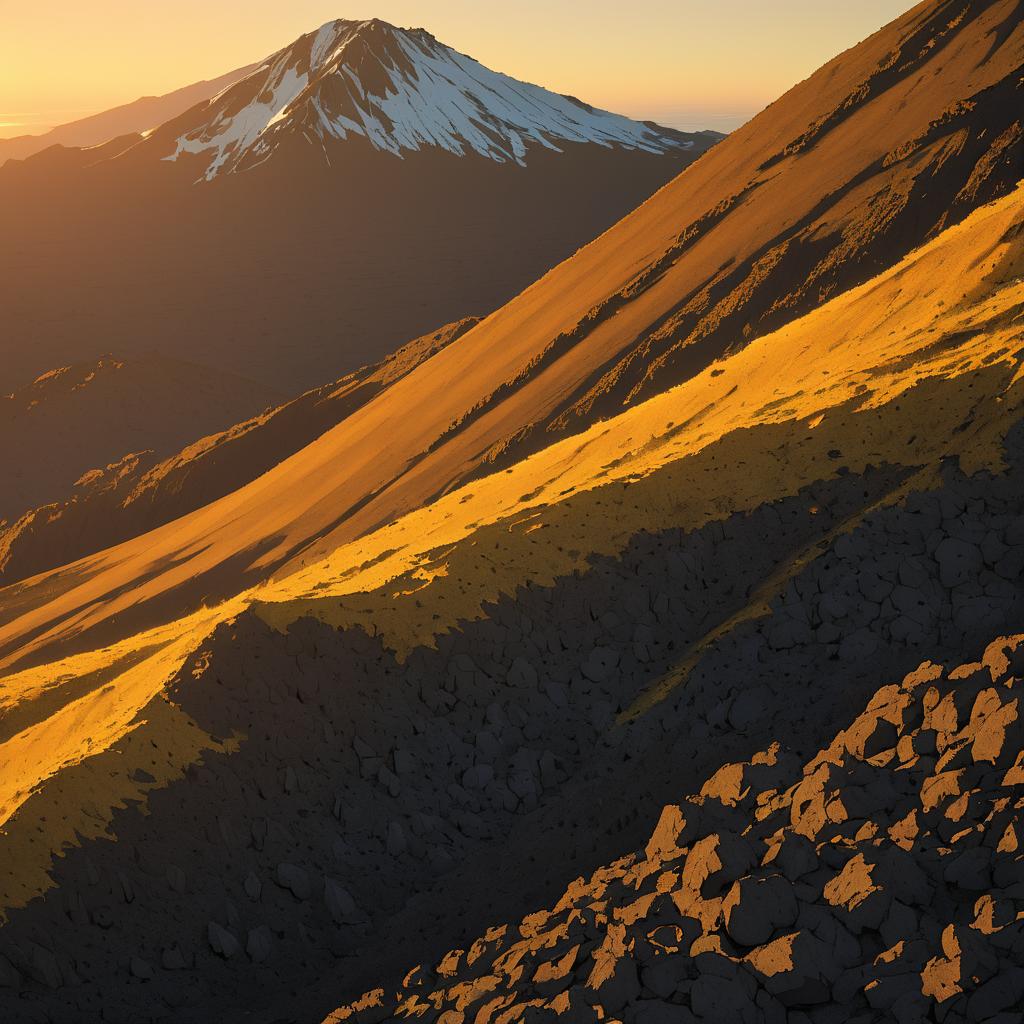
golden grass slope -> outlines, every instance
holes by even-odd
[[[793,493],[805,484],[881,462],[906,467],[926,483],[944,457],[957,457],[966,471],[1000,467],[1001,439],[1020,415],[1024,295],[1024,189],[979,211],[883,275],[664,394],[486,479],[479,480],[309,564],[295,563],[274,578],[195,612],[97,648],[10,673],[0,681],[0,840],[8,865],[0,906],[21,905],[46,886],[49,860],[77,836],[101,834],[114,808],[179,775],[204,749],[235,742],[204,737],[166,697],[163,685],[197,652],[215,627],[252,607],[279,629],[309,613],[334,623],[358,622],[401,651],[481,612],[481,603],[531,580],[543,582],[585,566],[591,554],[619,552],[637,531],[671,525],[688,529]],[[49,612],[43,606],[2,627],[7,639],[26,638],[15,655],[45,656]],[[74,631],[87,616],[109,610],[84,603],[53,631]],[[131,608],[146,579],[133,587],[128,579],[112,614]],[[47,582],[57,599],[81,568],[71,567]],[[331,443],[329,435],[292,459],[320,465],[319,445]],[[157,781],[141,786],[131,776],[142,765]],[[122,547],[102,556],[111,564],[130,561]],[[781,582],[769,579],[751,608]],[[156,749],[162,769],[149,768]],[[658,700],[656,691],[634,713]]]
[[[754,458],[766,436],[776,448],[764,454],[782,470],[783,487],[797,487],[797,465],[807,480],[820,478],[832,452],[841,448],[842,464],[854,471],[868,462],[890,461],[934,470],[942,456],[958,455],[966,472],[1000,465],[999,443],[1018,403],[1024,336],[1024,188],[982,210],[888,272],[703,372],[697,377],[575,437],[560,442],[504,472],[479,480],[303,568],[294,565],[255,592],[264,617],[282,627],[302,614],[319,614],[333,622],[332,597],[376,590],[401,577],[416,588],[422,604],[427,586],[481,579],[472,601],[458,610],[460,618],[527,577],[543,583],[583,565],[592,553],[617,551],[637,529],[656,527],[691,505],[688,527],[791,491],[779,490],[765,478],[765,461]],[[689,490],[666,486],[660,474],[718,446],[723,454]],[[510,536],[492,557],[484,545],[454,570],[453,563],[485,526],[499,523]],[[488,557],[513,569],[510,577],[488,583],[488,574],[469,566]],[[414,636],[388,637],[397,644],[428,639],[419,629]],[[573,526],[550,532],[564,509]],[[653,479],[639,499],[635,486],[649,477]],[[385,608],[374,608],[374,616],[391,617]],[[971,425],[954,436],[969,415]],[[897,423],[903,431],[885,437]]]

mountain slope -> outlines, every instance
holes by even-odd
[[[226,597],[284,567],[313,562],[332,550],[431,501],[489,465],[489,459],[569,402],[601,368],[624,357],[652,328],[689,296],[710,269],[728,267],[785,225],[802,222],[838,189],[848,215],[871,220],[878,208],[871,190],[849,189],[849,175],[864,167],[882,176],[875,186],[891,192],[897,175],[919,173],[939,198],[946,194],[913,156],[885,161],[902,140],[915,138],[957,101],[982,112],[979,125],[956,133],[991,147],[990,108],[970,105],[965,98],[985,89],[1017,88],[1024,27],[1011,19],[1014,4],[970,4],[961,18],[951,20],[945,2],[919,7],[824,69],[720,145],[628,218],[310,446],[254,483],[176,524],[75,566],[56,600],[47,576],[10,592],[4,603],[25,613],[0,633],[0,653],[12,659],[28,637],[77,637],[86,628],[110,629],[108,618],[131,605],[134,628],[161,622],[168,609],[193,612],[201,600]],[[870,102],[858,101],[817,143],[785,158],[786,165],[761,171],[792,137],[801,137],[879,66],[903,50],[915,55],[909,70]],[[1020,173],[1016,163],[1004,168],[999,161],[946,160],[960,178],[988,180],[958,212],[981,204],[990,191],[1004,192]],[[949,216],[916,201],[911,209],[921,238]],[[813,239],[798,247],[807,277],[820,262],[822,246]],[[723,205],[720,197],[751,173],[756,181],[745,200]],[[743,334],[722,320],[718,352],[742,346]],[[830,250],[824,258],[841,281],[855,263]],[[898,253],[901,240],[884,231],[867,238]],[[784,290],[778,304],[794,316],[800,308]],[[915,76],[928,72],[929,90],[914,89]],[[709,232],[690,230],[697,223],[714,222]],[[764,287],[773,293],[779,282],[768,274]],[[595,419],[600,409],[591,407],[582,423]],[[653,367],[657,362],[648,352],[640,361]],[[709,203],[717,214],[700,218]]]
[[[911,671],[923,657],[959,666],[1024,615],[1019,576],[1024,550],[1021,340],[1024,194],[1019,191],[953,227],[892,270],[668,393],[445,498],[293,575],[144,635],[4,679],[0,884],[7,921],[0,928],[1,1006],[69,1021],[105,1013],[127,1019],[158,1013],[178,1020],[314,1020],[374,983],[395,989],[409,963],[431,963],[494,924],[557,902],[570,880],[645,844],[660,807],[785,735],[802,764],[863,708],[881,683]],[[111,614],[129,615],[138,590],[108,597]],[[875,957],[878,924],[865,921],[865,964]],[[73,585],[82,568],[71,568],[49,586]],[[870,1002],[867,975],[849,997]]]
[[[161,152],[172,139],[174,150],[162,158],[175,161],[184,154],[198,154],[205,162],[203,176],[209,180],[222,172],[243,169],[266,162],[287,139],[315,140],[329,159],[345,159],[345,147],[328,145],[360,138],[374,149],[396,155],[433,148],[526,166],[528,149],[540,147],[556,151],[566,143],[624,147],[658,155],[675,149],[694,150],[698,137],[634,121],[494,72],[441,43],[423,29],[402,30],[376,19],[368,21],[332,21],[278,52],[245,79],[207,103],[165,127],[145,145]]]
[[[104,665],[116,675],[122,662],[145,688],[160,687],[159,666],[175,648],[188,650],[215,624],[260,601],[260,614],[283,628],[302,617],[320,615],[339,626],[369,616],[395,650],[424,643],[529,580],[544,586],[556,576],[582,570],[594,555],[617,553],[638,531],[704,527],[726,508],[731,515],[828,480],[887,464],[931,487],[942,462],[956,457],[967,472],[1000,468],[1003,439],[1015,426],[1020,404],[1020,322],[1023,194],[1018,192],[948,232],[893,271],[734,357],[719,375],[707,374],[589,431],[583,439],[560,442],[508,471],[479,481],[295,571],[226,602],[104,649],[6,677],[10,701]],[[5,607],[24,614],[0,633],[17,656],[77,634],[96,622],[128,618],[160,576],[191,568],[173,544],[180,522],[38,580],[4,589]],[[105,592],[103,575],[90,579],[89,570],[96,561],[134,573],[140,556],[157,571],[142,583]],[[951,278],[968,287],[968,302],[940,306],[938,298]],[[208,536],[190,542],[216,560],[225,538]],[[323,471],[318,463],[305,477],[292,476],[293,491],[306,492]],[[712,497],[695,487],[721,457]],[[231,523],[243,551],[252,529],[238,517]],[[53,605],[32,610],[31,595],[45,585]],[[327,434],[290,461],[302,463],[323,447]],[[494,560],[481,571],[478,541],[485,540]],[[572,537],[587,520],[586,551],[572,545]],[[249,486],[268,500],[270,474]],[[155,657],[144,672],[131,651]],[[925,409],[930,410],[930,431],[918,427]],[[62,601],[70,600],[76,613],[60,615]],[[46,770],[25,757],[28,771]],[[18,650],[41,629],[53,629]]]
[[[210,436],[194,439],[179,451],[164,458],[168,440],[162,437],[157,448],[129,454],[81,476],[69,498],[34,508],[0,528],[0,578],[11,582],[43,572],[149,531],[205,505],[246,484],[307,445],[478,322],[469,318],[412,341],[378,364],[372,365]],[[53,457],[41,462],[36,451],[62,452],[63,441],[22,416],[13,418],[11,423],[30,428],[30,437],[11,447],[51,474],[56,461]],[[126,420],[119,411],[116,431],[105,452],[91,451],[92,461],[109,459],[124,441]],[[97,422],[97,409],[77,410],[64,429],[80,438],[80,421]],[[176,399],[174,409],[179,431],[201,429],[202,417],[180,417],[181,401]],[[128,418],[129,434],[140,443],[154,443],[150,432]],[[150,404],[156,399],[134,381],[128,390]],[[219,403],[221,422],[229,417],[230,403]],[[52,497],[59,482],[51,479],[49,485]]]
[[[52,146],[73,147],[94,147],[124,135],[140,135],[181,114],[194,105],[208,100],[251,73],[257,65],[249,65],[207,81],[201,81],[160,96],[150,96],[59,126],[37,135],[25,135],[0,139],[0,166],[12,159],[23,160]]]
[[[1014,187],[1024,171],[1024,137],[1020,119],[1024,34],[1014,3],[924,3],[864,43],[831,62],[744,127],[636,217],[589,262],[579,259],[550,292],[580,296],[574,307],[555,303],[536,343],[531,379],[513,381],[520,401],[532,390],[532,408],[511,412],[507,388],[500,388],[457,426],[465,457],[500,465],[689,376],[849,286],[862,282],[979,204]],[[649,248],[638,251],[630,242],[639,236]],[[497,417],[514,423],[495,430]],[[531,308],[531,327],[540,320]]]
[[[1016,95],[1021,39],[1019,4],[922,5],[769,108],[756,135],[731,137],[605,235],[261,477],[161,528],[0,592],[0,1015],[50,1020],[305,1021],[413,1016],[429,1021],[541,1019],[806,1021],[936,1019],[1002,1024],[1019,996],[1020,625],[1024,620],[1024,194],[1015,163],[1014,105],[983,99]],[[708,346],[674,385],[667,349],[641,343],[690,293],[719,271],[749,277],[759,251],[784,236],[795,261],[780,277],[766,264],[706,323]],[[627,404],[582,406],[568,436],[538,429],[629,352],[644,384]],[[730,317],[777,303],[781,325],[745,336]],[[209,192],[273,174],[282,159],[196,187]],[[561,942],[541,969],[522,939]],[[797,295],[798,268],[817,288]]]
[[[447,322],[494,309],[642,202],[721,138],[712,132],[684,135],[631,121],[493,73],[425,36],[375,22],[337,22],[297,40],[220,94],[160,126],[146,138],[122,137],[94,150],[55,149],[0,167],[0,294],[6,329],[0,341],[0,388],[13,389],[55,365],[88,360],[104,352],[169,354],[246,375],[295,395],[379,360],[399,344]],[[339,83],[374,102],[358,132],[328,117]],[[384,90],[400,87],[410,103],[400,119]],[[395,63],[402,46],[426,47],[416,65]],[[496,157],[503,146],[527,164],[480,155],[485,139]],[[277,95],[289,113],[268,126],[279,109],[268,97]],[[227,172],[203,182],[207,171],[222,164]],[[452,135],[438,132],[453,117]]]

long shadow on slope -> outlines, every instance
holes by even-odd
[[[958,656],[1024,615],[1019,573],[1024,551],[1022,432],[1010,436],[1010,473],[966,479],[949,466],[943,488],[868,514],[853,532],[827,543],[834,526],[872,507],[901,484],[907,471],[889,467],[821,482],[793,496],[690,532],[673,529],[635,535],[619,558],[596,558],[588,572],[521,589],[401,662],[366,632],[302,619],[283,637],[249,614],[219,629],[203,653],[180,673],[167,696],[196,727],[215,737],[243,736],[237,754],[208,753],[180,782],[149,790],[145,804],[116,813],[107,839],[86,841],[53,864],[54,889],[9,916],[0,937],[0,1009],[15,1020],[314,1020],[345,996],[418,960],[432,960],[461,939],[546,902],[565,886],[564,864],[582,874],[644,840],[660,807],[716,769],[785,734],[798,753],[810,753],[877,685],[878,676],[907,671],[925,657]],[[821,551],[775,596],[770,614],[752,615],[718,638],[649,712],[620,727],[615,716],[660,683],[717,624],[735,618],[757,587],[821,540]],[[948,538],[975,548],[981,561],[964,581],[951,577],[939,548]],[[45,789],[27,802],[9,828],[44,832],[55,805]],[[144,708],[135,740],[160,761],[160,736],[147,734]]]
[[[115,643],[134,634],[229,599],[265,578],[266,570],[253,568],[267,553],[275,550],[287,539],[281,535],[272,535],[215,564],[215,570],[193,576],[148,598],[138,598],[113,616],[104,615],[91,625],[86,622],[90,611],[115,601],[122,596],[138,591],[196,557],[197,549],[180,550],[157,561],[144,573],[129,576],[69,615],[61,612],[16,635],[6,644],[0,644],[0,662],[5,672],[17,671]],[[57,595],[90,582],[92,565],[86,562],[60,571],[56,579]],[[46,607],[47,600],[30,590],[34,600],[25,603],[29,611]],[[8,588],[17,609],[18,594],[25,584],[16,584]],[[287,548],[272,564],[280,565],[294,552]],[[52,630],[52,638],[41,641]]]

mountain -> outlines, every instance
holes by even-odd
[[[100,113],[58,126],[38,135],[24,135],[0,139],[0,166],[12,159],[23,160],[50,147],[94,147],[127,135],[140,135],[181,114],[196,104],[210,99],[252,72],[256,65],[249,65],[208,81],[201,81],[160,96],[147,96]]]
[[[713,133],[684,134],[619,117],[488,70],[422,32],[371,22],[332,22],[272,55],[233,84],[142,135],[122,135],[89,149],[56,148],[0,167],[0,292],[6,327],[0,346],[0,389],[13,390],[55,365],[86,361],[109,351],[170,355],[250,377],[293,396],[379,360],[403,343],[448,322],[492,311],[629,212],[722,137]]]
[[[1024,30],[1015,0],[954,4],[929,0],[825,67],[720,144],[599,238],[458,337],[426,339],[376,378],[371,398],[249,483],[150,532],[0,590],[0,1012],[19,1020],[333,1021],[577,1019],[581,1021],[1009,1021],[1022,996],[1020,623],[1024,618],[1024,194],[1016,113]],[[199,192],[232,188],[292,166],[283,143],[263,164],[189,186]],[[181,161],[161,161],[171,176],[194,174]],[[372,160],[402,161],[355,139]]]
[[[26,387],[0,398],[0,448],[4,453],[5,486],[0,497],[0,520],[14,520],[33,507],[61,498],[82,477],[125,455],[126,440],[142,449],[168,456],[197,434],[228,426],[244,416],[280,402],[280,392],[239,376],[217,373],[209,368],[172,359],[152,357],[126,361],[109,356],[96,361],[53,369]]]
[[[75,587],[55,597],[47,578],[17,591],[16,606],[25,613],[0,631],[0,656],[13,660],[56,640],[80,646],[91,629],[106,638],[116,615],[120,630],[153,626],[171,608],[184,613],[334,550],[558,435],[550,426],[579,430],[601,418],[610,405],[585,399],[594,391],[607,394],[611,372],[646,365],[664,387],[676,380],[656,339],[668,340],[693,316],[703,341],[687,343],[691,372],[715,372],[712,361],[749,343],[743,329],[755,297],[781,325],[884,264],[1014,185],[1020,176],[1020,130],[993,128],[993,118],[1012,118],[1015,105],[988,104],[983,97],[1019,89],[1024,29],[1001,3],[972,5],[951,29],[947,5],[929,4],[915,9],[797,87],[739,132],[731,136],[622,222],[301,451],[249,485],[182,520],[79,564]],[[774,156],[832,115],[839,105],[843,118],[776,164]],[[729,201],[739,173],[752,175],[743,200]],[[921,196],[913,206],[881,206],[885,196]],[[768,273],[781,253],[793,254],[787,274]],[[818,282],[794,298],[791,280]],[[913,85],[925,71],[935,80],[926,92]],[[875,80],[882,63],[891,70],[881,84]],[[719,299],[709,275],[726,286]],[[977,126],[957,119],[975,113]],[[933,207],[944,195],[949,209]],[[146,581],[136,594],[132,578]]]
[[[354,140],[395,155],[435,148],[461,156],[473,153],[495,161],[527,166],[531,150],[543,148],[557,153],[564,144],[594,144],[656,154],[701,148],[721,136],[709,132],[690,135],[625,118],[492,71],[442,43],[423,29],[404,30],[375,19],[367,21],[331,21],[275,54],[242,81],[158,131],[145,147],[163,151],[171,141],[174,149],[162,157],[175,162],[190,153],[199,156],[204,178],[260,165],[296,141],[303,148],[313,142],[328,162],[347,160]]]

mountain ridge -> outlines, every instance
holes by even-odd
[[[0,523],[8,525],[30,509],[60,498],[81,476],[123,456],[126,435],[139,449],[150,448],[166,458],[196,431],[224,429],[241,414],[256,414],[283,397],[277,390],[236,375],[225,374],[182,360],[152,356],[123,359],[108,354],[97,360],[60,367],[47,372],[26,387],[0,397],[0,444],[5,452],[5,485],[0,503]]]
[[[555,409],[596,370],[626,351],[698,288],[707,267],[723,267],[724,251],[748,250],[750,267],[778,224],[799,220],[838,184],[847,204],[833,215],[848,220],[853,197],[864,201],[853,210],[873,221],[872,189],[845,189],[852,157],[871,168],[903,139],[915,138],[962,93],[971,96],[985,83],[1018,82],[1012,71],[1024,47],[1024,26],[1002,39],[1000,61],[978,62],[1012,3],[976,4],[951,38],[946,30],[948,2],[922,5],[824,69],[718,147],[620,223],[323,436],[302,454],[283,462],[263,478],[176,525],[79,564],[81,598],[93,602],[133,564],[146,581],[141,590],[160,608],[166,600],[193,611],[198,597],[236,592],[239,580],[250,582],[303,560],[314,564],[330,552],[436,499],[488,467],[487,454]],[[814,111],[834,109],[901,44],[919,61],[939,60],[937,84],[926,94],[887,91],[809,151],[788,157],[816,188],[797,190],[798,215],[778,206],[778,193],[791,191],[775,169],[763,184],[758,167],[821,116]],[[53,613],[65,596],[25,616],[43,635],[62,632]],[[914,187],[927,187],[934,154],[922,166],[895,161],[886,172],[907,174]],[[756,175],[745,199],[729,198],[735,179],[724,177],[723,168]],[[105,615],[75,612],[75,596],[67,609],[75,633],[88,621],[99,627]],[[952,163],[953,182],[972,179],[976,162]],[[689,224],[708,222],[718,227],[689,245]],[[935,222],[920,217],[905,245],[924,238]],[[16,603],[33,602],[32,589],[50,595],[46,585],[20,587]],[[610,316],[589,316],[608,296],[624,298],[612,304]],[[945,33],[943,47],[920,48],[917,39]],[[741,348],[742,333],[724,331],[718,340]],[[978,208],[990,193],[979,191],[965,208]],[[390,444],[379,451],[372,441],[386,430]],[[526,374],[522,385],[504,395],[502,386]],[[14,652],[19,626],[15,623],[5,650]],[[557,353],[561,335],[569,335],[569,354]],[[895,192],[889,176],[878,185],[882,192]],[[702,374],[712,372],[710,357],[697,364]],[[989,151],[988,125],[976,129]],[[145,603],[135,600],[132,613],[142,617]],[[415,406],[421,414],[412,419],[401,411]],[[895,261],[902,249],[893,245],[888,258]],[[543,362],[554,345],[559,359]],[[1010,187],[997,176],[998,195]],[[851,224],[857,239],[862,224],[856,218]],[[885,116],[900,107],[902,119]],[[819,248],[806,248],[817,263]],[[173,570],[158,571],[170,558]],[[765,207],[759,197],[776,195]],[[674,252],[682,232],[683,252]]]
[[[383,65],[356,22],[332,22],[288,45],[228,87],[142,135],[130,133],[83,150],[58,146],[0,167],[0,200],[6,244],[0,252],[0,295],[8,328],[0,342],[0,389],[12,390],[54,366],[96,358],[106,351],[169,353],[256,379],[295,395],[380,359],[399,344],[466,315],[496,308],[624,215],[719,140],[714,133],[681,134],[623,118],[491,72],[445,47],[389,28]],[[339,67],[358,50],[368,89]],[[340,51],[311,81],[310,58],[320,36],[318,61]],[[527,167],[514,160],[517,149],[530,150]],[[402,48],[415,48],[417,65]],[[30,334],[32,346],[15,343]]]
[[[424,29],[400,29],[382,20],[348,21],[332,20],[273,54],[251,74],[148,138],[143,149],[165,149],[172,138],[174,149],[161,157],[172,162],[189,153],[206,160],[202,178],[259,165],[271,157],[282,135],[301,135],[308,143],[316,139],[329,162],[330,145],[360,136],[375,150],[396,155],[433,147],[462,156],[470,152],[491,160],[526,166],[527,151],[536,146],[558,151],[559,143],[598,144],[661,154],[671,149],[693,150],[696,136],[625,118],[495,72],[442,43]]]
[[[139,1002],[158,999],[183,1021],[214,1005],[222,1019],[260,1019],[313,1019],[374,983],[390,984],[416,959],[430,962],[493,924],[556,902],[570,880],[645,844],[658,809],[785,733],[805,759],[862,709],[881,682],[913,670],[923,655],[959,666],[1024,611],[1014,577],[1023,556],[1020,333],[1021,193],[979,210],[885,275],[788,328],[780,344],[752,344],[718,377],[692,381],[591,431],[581,452],[567,441],[407,517],[320,566],[311,565],[236,602],[106,649],[5,676],[0,807],[7,818],[0,883],[7,915],[0,948],[27,1000],[74,1019],[102,1005],[130,1019]],[[72,721],[89,732],[90,749],[74,751],[59,741]],[[948,279],[963,281],[970,295],[945,307],[934,301]],[[560,856],[537,859],[538,842]]]
[[[92,466],[75,484],[68,497],[29,510],[5,526],[0,520],[0,579],[11,581],[30,577],[144,533],[196,509],[244,485],[313,440],[439,349],[455,340],[479,320],[467,318],[411,342],[383,360],[218,432],[195,440],[179,452],[168,454],[166,443],[156,450],[128,453],[106,466]]]

